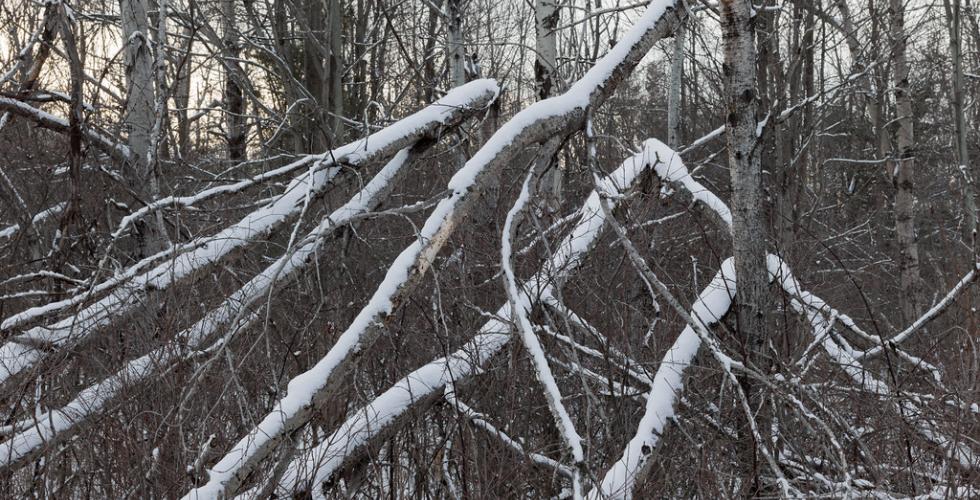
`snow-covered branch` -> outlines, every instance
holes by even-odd
[[[21,101],[7,97],[0,96],[0,111],[7,112],[35,122],[38,126],[62,133],[67,134],[70,128],[68,120],[61,118],[29,105]],[[82,127],[82,133],[86,140],[115,160],[121,162],[125,162],[131,159],[132,153],[128,147],[115,141],[109,137],[89,127]]]
[[[480,367],[454,360],[487,360],[509,343],[513,310],[509,302],[500,307],[492,318],[483,324],[474,338],[450,356],[433,361],[417,370],[377,398],[364,410],[379,415],[377,408],[385,408],[385,425],[393,425],[394,418],[425,399],[430,394],[444,387],[448,380],[460,383]],[[593,191],[578,211],[577,224],[554,248],[554,253],[534,277],[518,289],[523,294],[532,293],[536,296],[548,296],[554,288],[561,286],[595,246],[605,226],[605,216],[600,206],[599,194]],[[619,168],[604,179],[602,186],[606,192],[626,193],[640,181],[656,160],[653,149],[645,150],[625,160]],[[328,449],[337,450],[328,440],[318,450],[307,454],[306,465],[293,465],[290,470],[304,471],[305,477],[329,477],[313,466]],[[375,425],[370,428],[370,436],[356,437],[359,445],[381,432],[382,425]],[[423,384],[416,381],[409,396],[404,389],[411,380],[428,381]],[[350,420],[343,425],[352,429],[364,425]],[[399,397],[402,404],[392,406],[390,402]],[[429,393],[420,392],[420,387],[430,387]],[[456,371],[447,372],[452,362]],[[362,419],[360,410],[353,419]],[[344,461],[349,457],[339,457],[333,460]],[[339,450],[353,451],[345,445]],[[345,434],[334,433],[340,438]],[[423,373],[427,378],[421,380]]]
[[[275,289],[283,286],[314,262],[314,258],[325,240],[335,234],[335,230],[371,213],[388,195],[398,179],[403,176],[413,155],[409,148],[400,152],[348,202],[334,211],[303,239],[297,247],[288,251],[192,326],[178,334],[175,339],[145,355],[131,361],[114,375],[82,391],[71,403],[60,409],[48,411],[34,423],[25,431],[0,444],[0,470],[18,467],[48,446],[68,437],[78,424],[98,413],[124,389],[148,381],[151,376],[184,360],[198,351],[207,350],[224,326],[231,326],[226,336],[220,340],[221,345],[227,345],[231,336],[247,326],[255,315],[248,310],[268,296]],[[35,419],[27,419],[29,424]]]
[[[659,0],[651,3],[646,13],[637,23],[588,73],[563,95],[536,103],[517,114],[492,136],[449,182],[450,195],[436,207],[421,229],[418,239],[396,258],[376,292],[327,354],[313,367],[290,381],[287,394],[263,420],[245,436],[211,469],[209,482],[189,493],[187,498],[217,498],[237,491],[260,462],[270,454],[284,437],[292,434],[306,423],[316,406],[336,392],[352,361],[363,346],[379,333],[378,326],[383,324],[407,292],[414,288],[450,235],[465,219],[487,176],[509,162],[528,146],[546,141],[557,135],[569,134],[583,127],[587,108],[600,105],[652,47],[653,43],[671,31],[684,13],[682,3]]]
[[[438,137],[443,129],[482,109],[497,96],[497,84],[490,80],[478,80],[451,92],[429,107],[363,139],[347,145],[338,151],[309,156],[301,160],[307,168],[322,163],[328,166],[298,175],[275,201],[247,215],[238,222],[215,234],[178,246],[191,251],[179,254],[130,279],[110,279],[90,291],[59,302],[32,308],[7,318],[0,325],[0,330],[7,330],[39,318],[85,302],[95,292],[104,292],[125,282],[127,286],[117,289],[71,316],[48,326],[36,327],[12,338],[0,348],[0,382],[34,365],[44,354],[33,346],[40,344],[56,348],[81,340],[98,329],[107,327],[144,302],[146,293],[165,289],[224,259],[235,251],[281,228],[301,211],[309,195],[316,195],[328,189],[332,181],[343,169],[336,161],[343,160],[345,164],[362,166],[381,161],[426,137]]]

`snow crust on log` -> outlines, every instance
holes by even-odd
[[[691,325],[687,325],[664,356],[654,377],[649,391],[646,396],[646,407],[635,434],[624,449],[622,457],[611,467],[604,477],[600,486],[590,494],[589,498],[631,498],[637,474],[645,465],[655,450],[668,420],[674,416],[677,402],[684,385],[683,373],[693,361],[702,343],[701,338]],[[735,268],[733,257],[722,262],[721,268],[709,284],[700,294],[691,308],[691,316],[707,331],[708,327],[720,321],[730,309],[736,292]]]
[[[279,228],[300,211],[308,195],[325,190],[341,169],[334,160],[356,165],[369,158],[383,154],[394,146],[403,148],[417,141],[421,136],[459,116],[461,110],[482,107],[496,98],[499,88],[495,81],[487,79],[471,82],[450,92],[433,104],[367,137],[330,152],[310,156],[298,161],[310,166],[322,162],[331,166],[298,175],[274,202],[247,215],[239,222],[202,241],[193,251],[175,257],[134,278],[125,288],[118,289],[73,315],[51,325],[33,328],[8,340],[0,349],[0,382],[32,366],[43,356],[43,352],[33,347],[38,344],[58,347],[86,336],[94,329],[107,325],[141,303],[141,291],[166,288],[206,266],[217,262],[235,250]],[[29,309],[6,319],[0,326],[0,331],[83,302],[88,294],[81,294],[73,298]]]
[[[417,370],[383,394],[387,396],[379,403],[385,412],[373,408],[367,412],[378,411],[379,421],[362,418],[360,410],[342,426],[357,435],[356,444],[335,433],[342,443],[334,445],[330,439],[296,459],[289,467],[289,481],[283,480],[279,484],[291,489],[297,484],[303,484],[311,478],[319,480],[329,477],[330,472],[321,472],[324,462],[333,472],[359,446],[378,434],[397,416],[408,410],[414,402],[422,400],[428,395],[418,390],[423,387],[431,387],[430,393],[443,387],[447,373],[439,370],[451,359],[478,357],[483,360],[488,359],[501,350],[510,339],[512,310],[509,302],[500,307],[494,316],[481,326],[476,336],[452,355],[432,362]],[[556,286],[560,286],[581,263],[590,250],[595,247],[606,221],[601,205],[599,190],[590,193],[577,214],[577,224],[555,248],[554,253],[535,276],[519,289],[519,293],[530,298],[550,295]],[[600,181],[601,191],[625,194],[653,164],[657,158],[656,152],[667,146],[656,140],[648,140],[641,152],[626,159],[616,170]],[[414,391],[411,400],[388,393],[392,391],[401,392],[410,379],[416,380],[424,374],[430,377],[425,383],[419,382],[412,386]],[[452,381],[462,381],[468,373],[452,372]],[[616,203],[623,197],[617,196],[611,199]],[[393,400],[401,403],[392,406]],[[334,458],[342,450],[341,457]]]
[[[409,162],[410,153],[407,147],[401,151],[351,199],[322,220],[320,224],[304,238],[298,248],[280,257],[192,326],[178,334],[175,339],[145,355],[131,361],[114,375],[81,391],[76,398],[62,408],[48,411],[18,424],[16,428],[26,429],[0,444],[0,470],[16,465],[56,437],[60,438],[76,425],[100,411],[124,389],[145,381],[152,375],[181,361],[194,352],[205,348],[222,326],[235,322],[236,318],[245,318],[234,326],[233,332],[246,327],[253,316],[246,314],[248,308],[267,296],[272,287],[291,278],[308,265],[329,233],[375,208],[393,188],[393,181]]]

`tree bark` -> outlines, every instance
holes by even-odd
[[[975,197],[975,176],[969,155],[967,129],[964,107],[964,96],[961,36],[961,5],[959,0],[943,0],[946,16],[953,70],[952,79],[953,98],[951,102],[956,132],[956,148],[960,171],[963,176],[963,188],[964,202],[967,215],[971,241],[975,255],[977,251],[977,230],[978,218]]]
[[[915,167],[914,150],[913,110],[909,88],[909,69],[906,56],[907,42],[904,19],[904,4],[902,0],[889,0],[891,36],[892,83],[895,94],[897,131],[890,161],[892,180],[896,190],[894,205],[894,213],[896,225],[896,234],[899,252],[900,294],[904,321],[908,323],[917,318],[924,304],[922,289],[915,220],[914,171]]]
[[[156,185],[153,171],[148,163],[151,144],[151,135],[154,124],[155,93],[153,59],[149,38],[149,24],[146,0],[120,0],[120,13],[125,46],[125,68],[127,88],[123,128],[127,132],[132,158],[125,167],[127,181],[132,192],[141,198],[139,202],[144,203],[157,196],[153,191],[150,186]],[[156,253],[164,248],[163,228],[158,224],[141,222],[136,225],[134,257],[140,258]]]
[[[462,0],[447,0],[448,8],[449,23],[447,29],[447,55],[450,72],[451,83],[453,87],[458,87],[466,83],[465,67],[465,50],[462,33]]]
[[[235,0],[222,0],[221,6],[222,12],[222,42],[224,46],[225,56],[224,106],[226,118],[225,122],[228,160],[234,163],[240,162],[246,158],[246,144],[245,103],[242,89],[238,82],[242,80],[242,71],[237,60],[240,52],[238,32],[236,25],[236,7]]]
[[[722,30],[724,53],[725,100],[727,109],[726,132],[732,188],[733,236],[736,275],[738,280],[737,309],[737,331],[743,347],[743,355],[748,363],[757,367],[763,367],[768,336],[766,318],[769,302],[767,286],[768,282],[765,214],[756,109],[758,100],[755,77],[756,73],[755,22],[751,0],[722,0]],[[759,473],[760,465],[758,449],[764,443],[756,443],[752,433],[743,425],[739,433],[745,437],[738,445],[743,455],[743,467],[749,468],[745,482],[751,489],[753,494],[759,490]],[[740,381],[754,406],[760,403],[759,390],[751,388],[747,377]]]
[[[550,97],[555,87],[555,73],[557,66],[557,31],[560,13],[556,0],[535,0],[536,55],[534,64],[535,84],[538,99],[542,100]],[[548,214],[556,214],[560,211],[563,200],[562,194],[564,171],[555,161],[544,172],[539,187],[540,205],[544,212]]]
[[[671,63],[667,101],[668,114],[667,119],[667,144],[672,148],[677,149],[681,144],[681,122],[680,118],[681,110],[681,93],[685,52],[686,23],[682,23],[674,33],[673,50],[673,57]]]

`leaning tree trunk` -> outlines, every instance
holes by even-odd
[[[746,361],[759,368],[764,365],[767,336],[766,316],[768,300],[766,229],[759,142],[757,131],[756,53],[754,12],[750,0],[723,0],[721,17],[724,47],[725,98],[727,109],[726,132],[732,188],[733,235],[735,267],[738,284],[737,303],[737,327]],[[760,466],[758,447],[764,443],[756,443],[752,433],[744,426],[739,431],[742,436],[739,446],[746,475],[745,482],[757,493]],[[761,400],[759,388],[752,388],[747,377],[740,380],[755,407]]]
[[[894,211],[899,252],[900,294],[903,316],[906,323],[914,321],[923,305],[917,241],[914,218],[914,150],[913,110],[909,88],[909,69],[906,56],[907,43],[904,24],[904,4],[902,0],[890,0],[892,81],[895,94],[897,130],[890,163],[892,179],[896,189]]]
[[[151,145],[151,135],[155,120],[155,92],[153,58],[149,37],[149,25],[146,0],[120,0],[120,11],[122,30],[125,42],[125,68],[127,87],[125,113],[123,127],[128,135],[128,144],[133,156],[125,167],[125,176],[130,189],[139,198],[138,202],[147,202],[159,195],[151,187],[157,185],[154,172],[148,161]],[[140,222],[135,225],[135,248],[132,253],[138,258],[155,253],[164,248],[165,234],[162,224]]]

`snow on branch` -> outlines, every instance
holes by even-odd
[[[388,426],[393,425],[396,417],[403,414],[413,406],[419,406],[429,395],[420,391],[420,387],[431,387],[430,393],[440,390],[449,378],[456,383],[463,380],[477,369],[457,362],[452,373],[444,372],[451,360],[463,359],[487,360],[502,349],[510,339],[512,310],[509,302],[500,307],[492,318],[483,324],[474,338],[453,354],[429,363],[411,374],[389,390],[370,403],[369,408],[379,416],[384,415],[383,422],[375,421],[373,426],[362,427],[370,423],[359,410],[352,419],[361,419],[361,423],[348,420],[343,426],[351,430],[362,429],[356,446],[334,446],[329,439],[318,448],[297,459],[304,463],[295,463],[289,467],[305,478],[327,478],[329,473],[320,473],[318,464],[324,463],[316,457],[327,457],[339,464],[329,466],[335,468],[351,457],[357,447],[374,439]],[[518,289],[521,294],[534,293],[528,297],[549,296],[556,287],[561,286],[595,246],[605,226],[605,216],[600,205],[600,194],[594,190],[576,214],[577,225],[555,247],[554,253],[534,277]],[[652,150],[646,149],[627,159],[602,182],[607,192],[627,193],[633,186],[638,185],[644,174],[649,171],[655,158]],[[401,395],[401,405],[389,405],[407,385],[409,381],[415,381],[411,398]],[[343,456],[335,459],[329,457],[341,449],[345,450]],[[280,483],[292,487],[296,481]],[[428,374],[426,381],[419,380],[423,374]],[[468,368],[465,374],[459,368]],[[384,407],[384,413],[377,410]]]
[[[280,485],[290,491],[305,484],[315,485],[309,490],[317,497],[322,496],[321,489],[317,486],[328,480],[352,454],[386,429],[392,422],[409,408],[424,401],[434,402],[438,400],[444,387],[455,380],[467,377],[479,371],[481,366],[507,342],[509,337],[504,329],[500,332],[480,335],[451,355],[431,362],[412,372],[374,399],[370,404],[352,413],[344,423],[318,446],[290,464],[280,481]]]
[[[585,464],[585,457],[581,442],[581,438],[562,400],[562,395],[548,363],[545,353],[535,333],[529,315],[532,309],[531,298],[525,293],[521,293],[512,265],[512,247],[511,243],[517,220],[526,207],[531,197],[531,182],[538,173],[535,169],[531,169],[524,182],[518,198],[507,214],[501,240],[501,265],[505,275],[505,289],[512,308],[520,338],[531,359],[535,374],[542,387],[549,409],[566,444],[571,451],[576,465],[576,472],[573,484],[576,499],[581,497],[581,479],[579,471]],[[544,152],[550,160],[551,152],[549,146],[544,146]],[[546,165],[548,161],[539,161],[538,164]]]
[[[318,163],[328,164],[327,168],[313,169],[296,177],[285,191],[274,202],[247,215],[243,219],[214,235],[180,245],[190,250],[133,277],[125,287],[116,290],[71,316],[50,325],[33,328],[8,340],[0,349],[0,383],[12,376],[35,365],[44,354],[33,346],[42,345],[58,348],[86,337],[99,328],[107,327],[144,302],[144,296],[151,291],[164,289],[223,259],[236,250],[279,229],[300,212],[308,195],[322,193],[331,185],[331,181],[342,169],[336,162],[342,160],[345,164],[361,166],[387,158],[425,137],[437,137],[443,129],[484,108],[496,98],[499,88],[493,80],[478,80],[456,89],[426,108],[370,136],[331,152],[306,157],[304,166],[311,167]],[[97,286],[93,290],[62,301],[35,307],[9,317],[0,324],[0,331],[8,330],[22,324],[85,302],[93,294],[111,289],[127,279],[113,278]]]
[[[691,325],[687,325],[664,356],[654,377],[646,399],[646,408],[634,435],[625,448],[621,457],[606,473],[597,493],[603,498],[631,498],[637,479],[657,448],[668,420],[674,416],[677,402],[684,385],[684,373],[693,361],[702,343],[701,338]],[[736,289],[734,261],[731,257],[722,262],[721,268],[707,287],[701,292],[691,308],[691,317],[706,329],[726,315],[732,304]]]
[[[379,333],[379,329],[406,294],[414,288],[450,235],[466,218],[476,196],[483,189],[484,179],[503,165],[509,163],[528,146],[579,130],[585,123],[586,109],[600,105],[633,69],[656,41],[672,31],[685,13],[682,1],[655,0],[633,28],[565,94],[535,103],[517,114],[495,133],[453,177],[448,184],[451,194],[437,205],[419,232],[419,237],[396,258],[372,297],[326,355],[313,367],[290,381],[287,393],[267,416],[245,436],[211,469],[208,483],[188,493],[187,498],[218,498],[238,491],[261,461],[272,453],[281,441],[304,426],[316,406],[336,392],[352,361],[364,345]]]
[[[841,368],[858,386],[869,392],[895,404],[900,414],[922,415],[922,410],[907,398],[899,398],[898,402],[886,397],[893,393],[887,384],[873,377],[870,373],[854,356],[855,350],[847,346],[842,347],[836,342],[844,340],[820,333],[831,328],[823,314],[832,311],[837,319],[852,329],[859,329],[847,316],[837,313],[818,297],[802,289],[786,265],[779,257],[769,254],[768,261],[770,279],[777,280],[783,289],[792,299],[792,304],[811,321],[816,338],[837,367]],[[726,229],[731,232],[731,213],[727,206],[712,193],[697,182],[683,180],[690,178],[687,170],[679,161],[670,169],[657,169],[658,175],[684,190],[690,190],[693,197],[716,213]],[[976,465],[976,455],[966,444],[948,438],[936,430],[934,423],[918,419],[915,425],[920,434],[939,448],[960,467],[969,470]],[[974,278],[969,272],[952,291],[920,320],[926,321],[944,308]],[[672,158],[677,157],[667,152],[665,156]],[[630,491],[619,494],[630,495]]]
[[[151,376],[184,360],[198,351],[205,350],[225,325],[234,327],[219,341],[225,346],[230,340],[230,336],[244,328],[253,316],[248,309],[270,295],[274,288],[283,286],[312,263],[323,242],[339,228],[371,213],[387,196],[396,183],[396,179],[405,172],[414,154],[408,148],[399,152],[387,165],[344,205],[336,209],[302,240],[297,248],[290,250],[231,295],[191,327],[181,332],[167,344],[131,361],[114,375],[85,389],[63,408],[48,411],[37,418],[32,417],[14,427],[28,429],[0,444],[0,469],[13,469],[23,464],[45,448],[70,436],[78,424],[103,410],[107,404],[125,389],[149,380]]]
[[[0,96],[0,111],[8,112],[35,122],[40,127],[67,134],[70,128],[68,120],[56,116],[12,98]],[[121,162],[131,161],[132,154],[128,146],[119,143],[89,127],[82,127],[82,133],[86,140],[115,160]]]
[[[819,341],[834,365],[842,370],[856,386],[886,402],[891,403],[899,414],[915,421],[910,422],[921,436],[941,450],[941,454],[963,470],[970,471],[978,466],[978,457],[968,444],[960,440],[950,439],[938,430],[935,422],[925,417],[922,408],[914,401],[912,396],[902,394],[902,390],[893,390],[883,381],[878,379],[853,356],[854,350],[840,336],[836,339],[830,335],[820,335],[823,331],[831,329],[832,325],[824,315],[824,301],[803,289],[785,262],[775,255],[769,255],[767,264],[771,278],[778,280],[781,287],[791,299],[791,305],[810,322],[815,341]]]
[[[905,340],[928,323],[937,317],[944,311],[966,290],[975,283],[980,269],[980,263],[977,263],[974,269],[971,270],[948,292],[946,296],[927,311],[904,330],[874,347],[855,355],[856,360],[862,360],[866,358],[872,358],[880,354],[883,350],[885,345],[895,346]]]
[[[33,224],[37,224],[59,214],[64,210],[66,203],[62,202],[52,206],[34,215],[31,221]],[[12,225],[0,230],[0,239],[9,239],[21,230],[19,224],[14,224]]]
[[[454,409],[467,418],[477,427],[481,428],[491,435],[499,439],[503,444],[536,464],[547,467],[572,480],[575,474],[572,469],[544,455],[527,451],[522,444],[508,435],[486,420],[483,415],[459,400],[451,385],[448,385],[445,394],[445,399]]]

